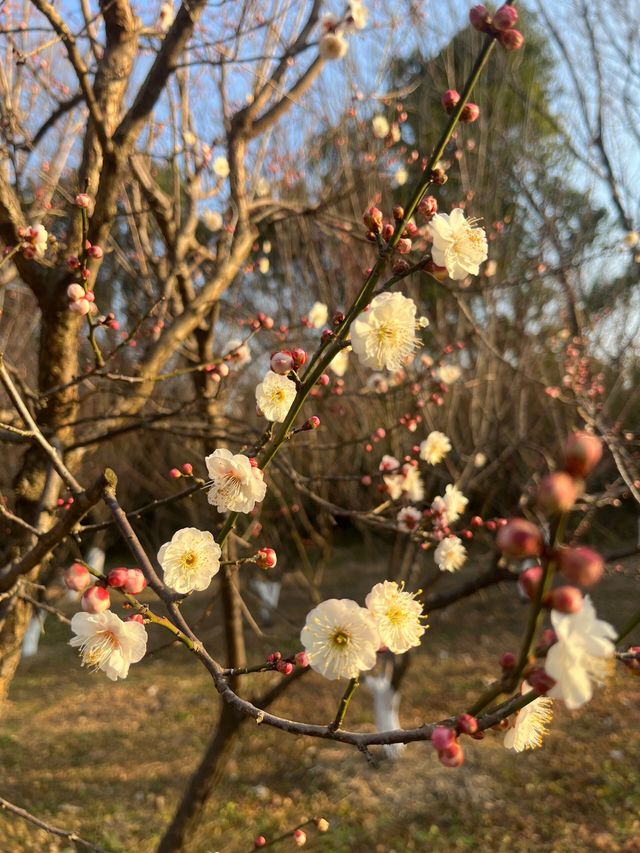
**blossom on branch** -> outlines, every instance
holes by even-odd
[[[426,629],[422,622],[425,618],[421,602],[417,601],[415,595],[404,591],[396,582],[385,581],[375,585],[365,599],[366,606],[373,616],[382,643],[393,653],[401,654],[418,645]]]
[[[431,465],[439,464],[451,450],[451,443],[448,437],[444,433],[437,431],[432,431],[420,445],[420,458]]]
[[[373,668],[376,662],[376,656],[380,643],[378,631],[368,610],[359,606],[356,602],[348,599],[329,599],[318,605],[307,615],[305,627],[301,630],[300,639],[306,651],[311,668],[330,680],[357,677],[359,673]]]
[[[468,502],[466,496],[453,484],[447,484],[443,499],[447,521],[449,523],[457,521],[464,512]]]
[[[412,300],[396,292],[392,293],[386,292],[375,297],[370,304],[354,321],[351,330],[351,338],[352,348],[364,366],[394,371],[399,369],[412,357],[418,341],[416,337],[416,305]]]
[[[488,246],[484,228],[477,226],[477,220],[466,219],[462,210],[456,207],[450,214],[437,213],[428,225],[429,232],[433,240],[432,257],[435,264],[446,268],[450,277],[455,280],[462,280],[469,274],[478,275],[480,265],[488,258]]]
[[[553,703],[551,699],[543,696],[532,701],[517,712],[511,727],[506,733],[504,740],[504,747],[519,752],[526,750],[531,750],[542,746],[543,739],[548,733],[547,725],[551,722],[553,715]],[[533,689],[525,681],[522,691],[524,695]]]
[[[269,371],[261,382],[256,388],[256,400],[258,408],[267,420],[280,423],[284,421],[295,398],[297,391],[295,383],[286,377]]]
[[[144,625],[137,621],[123,621],[112,611],[108,610],[101,613],[76,613],[71,620],[71,629],[75,635],[70,641],[70,645],[80,649],[82,665],[88,667],[94,671],[103,670],[109,679],[115,681],[119,678],[126,678],[131,664],[140,661],[146,653],[147,633]]]
[[[311,327],[317,329],[322,327],[328,322],[328,308],[326,304],[317,301],[312,306],[307,315],[307,319]]]
[[[170,541],[161,546],[157,558],[163,570],[165,583],[172,589],[179,593],[184,594],[197,590],[204,590],[209,586],[213,577],[219,572],[221,549],[210,532],[188,527],[177,531]]]
[[[436,549],[434,555],[435,561],[441,571],[446,571],[453,572],[459,570],[463,566],[466,561],[466,549],[459,538],[454,536],[450,536],[442,540]]]
[[[558,639],[547,653],[544,670],[556,683],[548,692],[549,697],[562,699],[568,709],[575,710],[591,700],[593,693],[592,682],[603,683],[610,670],[615,650],[614,642],[617,636],[616,630],[606,621],[597,618],[595,609],[589,596],[585,596],[581,610],[575,613],[565,614],[552,610],[551,620]]]
[[[208,502],[222,512],[251,512],[256,504],[262,501],[266,493],[266,487],[262,470],[252,464],[249,458],[242,454],[232,454],[228,449],[218,449],[204,459],[212,484],[208,494]]]
[[[397,519],[398,529],[403,532],[410,533],[416,529],[422,517],[422,513],[414,507],[409,506],[401,509],[397,515]]]

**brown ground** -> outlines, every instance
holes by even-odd
[[[640,680],[619,669],[611,683],[580,713],[557,708],[551,734],[542,750],[516,755],[503,749],[501,732],[491,732],[483,742],[465,741],[466,762],[458,771],[442,768],[429,744],[410,744],[400,762],[381,761],[374,768],[349,747],[299,739],[251,724],[230,766],[227,783],[212,801],[189,853],[248,852],[257,833],[272,838],[310,816],[325,816],[332,826],[324,836],[310,828],[307,850],[389,853],[408,851],[552,851],[558,853],[640,851],[640,741],[638,737]],[[20,669],[0,731],[0,795],[51,822],[75,830],[111,851],[151,852],[202,749],[219,708],[206,672],[181,649],[172,649],[133,667],[128,680],[114,685],[101,674],[91,675],[80,669],[75,651],[65,645],[69,629],[49,618],[41,654]],[[511,586],[464,602],[432,617],[431,627],[406,679],[402,723],[409,727],[462,709],[496,671],[496,660],[503,651],[515,647],[523,612]],[[312,674],[299,681],[274,709],[288,716],[326,723],[334,714],[341,688]],[[611,573],[593,594],[599,613],[619,627],[640,602],[637,561],[620,573]],[[0,815],[0,853],[28,853],[71,850],[69,846],[12,816]],[[268,648],[295,651],[294,632],[284,624],[262,647],[255,639],[254,661]],[[371,707],[363,688],[350,707],[348,727],[371,727]],[[301,593],[293,584],[285,597],[290,620],[302,624]],[[221,643],[218,628],[206,637],[212,651]],[[254,689],[274,676],[253,676]],[[276,849],[297,850],[289,839]],[[490,613],[492,632],[482,634]]]

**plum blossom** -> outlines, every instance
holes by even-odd
[[[19,233],[23,241],[27,244],[24,250],[25,255],[39,257],[43,257],[47,250],[49,234],[42,224],[35,225],[24,229],[20,229]]]
[[[268,420],[280,423],[284,421],[295,398],[297,391],[295,382],[270,370],[256,389],[256,401],[259,409]]]
[[[329,368],[336,376],[341,377],[345,374],[348,368],[349,358],[349,351],[347,347],[338,353],[329,364]]]
[[[377,650],[380,644],[379,634],[369,611],[359,606],[355,601],[347,599],[329,599],[318,605],[307,615],[305,627],[301,631],[300,638],[308,657],[310,667],[330,680],[345,678],[356,678],[361,671],[371,670],[375,665]]]
[[[546,697],[538,697],[518,711],[509,730],[505,733],[504,744],[505,748],[520,752],[541,747],[544,738],[548,733],[547,725],[551,722],[553,715],[553,701]],[[533,688],[524,681],[522,689],[523,696],[529,693]]]
[[[326,60],[336,60],[344,58],[348,51],[349,46],[348,43],[340,33],[334,32],[327,32],[320,38],[319,48],[320,56]]]
[[[212,168],[215,175],[221,178],[225,178],[229,176],[230,170],[229,164],[227,158],[223,156],[219,156],[214,159]]]
[[[224,350],[224,355],[230,355],[229,362],[233,367],[240,368],[251,362],[252,358],[250,348],[248,343],[244,343],[239,339],[234,338],[228,341]]]
[[[436,549],[434,555],[434,559],[440,570],[452,572],[459,570],[464,564],[466,560],[466,550],[460,539],[454,536],[450,536],[442,540]]]
[[[366,26],[368,15],[368,10],[361,0],[352,0],[349,2],[348,15],[348,29],[361,30]]]
[[[307,315],[308,322],[312,328],[322,328],[327,323],[328,317],[328,308],[326,304],[316,301],[312,306]]]
[[[262,469],[252,466],[250,459],[242,454],[232,454],[228,449],[218,449],[204,459],[212,485],[208,493],[208,502],[222,512],[228,511],[248,513],[252,511],[255,505],[263,500],[266,492]]]
[[[221,549],[210,532],[188,527],[177,531],[169,542],[162,545],[158,552],[157,559],[163,570],[165,583],[172,589],[179,593],[184,594],[197,590],[204,590],[209,586],[213,577],[218,573],[220,566]]]
[[[447,484],[443,499],[445,507],[445,511],[448,523],[455,522],[463,514],[468,503],[468,499],[464,495],[454,484]]]
[[[410,507],[404,507],[397,513],[397,524],[400,531],[408,533],[413,532],[417,527],[422,517],[421,513],[417,508],[409,506]]]
[[[205,225],[210,231],[215,232],[220,231],[224,223],[222,215],[218,211],[208,210],[203,213],[203,221]]]
[[[428,225],[429,233],[433,240],[432,257],[435,264],[446,268],[450,277],[455,280],[461,280],[470,274],[477,275],[481,264],[488,258],[488,247],[484,228],[477,226],[477,220],[471,219],[467,220],[462,210],[456,207],[450,214],[436,213]]]
[[[426,629],[422,623],[425,618],[421,602],[416,600],[415,594],[406,592],[396,583],[389,580],[375,585],[365,599],[366,606],[372,615],[382,643],[393,653],[401,654],[418,645]]]
[[[459,366],[455,365],[442,365],[442,366],[434,370],[434,376],[438,381],[450,386],[460,378],[462,372]]]
[[[145,656],[147,644],[147,633],[144,625],[136,621],[124,621],[109,610],[99,613],[76,613],[71,620],[71,629],[75,636],[70,641],[70,646],[79,647],[82,665],[88,667],[94,671],[101,670],[113,681],[126,678],[131,664],[138,662]]]
[[[162,32],[167,32],[173,23],[174,17],[174,13],[173,4],[169,2],[164,2],[161,6],[158,19],[158,29]]]
[[[374,137],[378,139],[383,139],[389,134],[390,127],[389,123],[385,116],[379,114],[372,117],[372,132]]]
[[[579,708],[590,700],[593,694],[592,682],[603,683],[609,671],[615,650],[614,642],[617,636],[616,630],[606,621],[598,619],[591,598],[587,595],[584,599],[582,609],[576,613],[565,614],[552,610],[551,619],[558,641],[548,650],[544,667],[547,674],[557,682],[547,694],[553,698],[562,699],[567,708],[571,710]]]
[[[448,437],[444,433],[437,431],[432,431],[420,445],[420,458],[431,465],[436,465],[442,462],[451,449],[451,443]]]
[[[416,306],[413,301],[399,293],[384,292],[375,297],[370,304],[354,321],[351,331],[351,343],[354,351],[364,366],[394,371],[400,369],[406,361],[412,357],[417,344],[416,331]]]

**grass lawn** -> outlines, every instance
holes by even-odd
[[[311,816],[324,816],[332,825],[325,835],[309,829],[306,850],[387,853],[409,851],[553,851],[557,853],[602,850],[610,853],[640,851],[640,680],[618,666],[615,676],[583,711],[571,713],[557,706],[551,734],[542,750],[516,755],[502,747],[503,732],[490,731],[483,742],[464,739],[466,763],[458,770],[442,768],[429,744],[410,744],[399,761],[379,760],[371,767],[361,755],[346,746],[298,738],[249,723],[230,763],[226,782],[214,795],[189,853],[250,852],[255,835],[276,836]],[[67,645],[69,629],[49,617],[40,653],[20,667],[0,729],[0,795],[54,824],[73,829],[114,853],[152,852],[216,720],[219,704],[206,672],[180,648],[169,649],[133,667],[127,680],[114,685],[102,674],[90,674],[80,668],[76,652]],[[402,725],[411,726],[462,710],[496,672],[500,653],[515,649],[524,612],[511,584],[432,615],[430,628],[405,680],[401,713]],[[311,674],[298,681],[273,709],[284,715],[326,724],[333,716],[342,687]],[[622,571],[610,571],[593,595],[599,614],[619,627],[640,604],[639,561],[629,561]],[[276,647],[288,653],[298,648],[291,622],[301,625],[306,611],[301,590],[293,583],[284,587],[283,604],[289,622],[278,623],[265,640],[250,636],[250,660],[256,661]],[[10,815],[0,814],[0,853],[45,853],[70,850],[69,845]],[[362,687],[349,708],[348,728],[372,729],[370,696]],[[214,622],[204,637],[214,656],[222,644],[221,630]],[[355,598],[381,573],[361,568]],[[245,696],[275,677],[251,676]],[[291,839],[274,849],[297,850]],[[165,640],[156,630],[151,646]]]

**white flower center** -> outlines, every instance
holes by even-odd
[[[106,630],[97,632],[97,633],[85,639],[80,648],[82,665],[86,666],[95,671],[101,668],[110,658],[113,652],[121,648],[119,640],[112,631]]]

